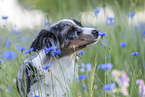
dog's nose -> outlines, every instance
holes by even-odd
[[[98,30],[96,29],[97,30],[92,30],[92,33],[97,39],[98,35]]]

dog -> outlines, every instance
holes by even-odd
[[[73,55],[75,52],[92,45],[96,44],[100,37],[98,34],[98,30],[94,28],[84,27],[82,26],[80,22],[72,18],[68,18],[59,21],[53,24],[47,29],[42,29],[31,44],[30,48],[33,48],[34,56],[31,52],[30,57],[29,57],[24,60],[21,65],[21,67],[18,72],[16,83],[19,92],[22,97],[32,97],[36,95],[38,95],[41,97],[67,97],[71,96],[70,87],[72,83],[73,80],[78,76],[77,72],[77,66],[74,66],[74,59]],[[52,48],[56,51],[61,51],[61,53],[57,54],[52,54],[53,50],[52,52],[51,50],[46,53],[47,48]],[[43,66],[49,66],[49,68],[45,70],[44,70]]]

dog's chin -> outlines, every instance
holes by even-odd
[[[93,41],[82,45],[78,46],[78,50],[82,49],[86,47],[88,47],[94,45],[98,42],[99,38],[97,39],[96,39]]]

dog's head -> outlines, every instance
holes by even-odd
[[[37,37],[36,38],[32,43],[31,46],[31,48],[34,48],[34,51],[43,49],[44,47],[48,47],[52,46],[57,45],[57,46],[61,51],[61,55],[59,56],[64,56],[69,55],[73,53],[78,50],[82,49],[93,44],[97,43],[97,42],[100,37],[98,34],[98,30],[94,28],[83,27],[80,22],[72,18],[67,18],[69,19],[64,19],[57,22],[51,25],[49,29],[45,29],[41,30]]]

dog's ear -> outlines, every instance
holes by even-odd
[[[51,36],[51,32],[50,31],[46,29],[42,29],[39,33],[37,37],[35,38],[30,47],[30,48],[34,48],[34,51],[37,51],[38,49],[38,51],[45,47],[45,46],[50,44],[49,43],[48,40],[49,42],[49,37]],[[47,43],[48,41],[48,44],[45,43]]]

